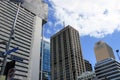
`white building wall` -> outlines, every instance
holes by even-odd
[[[41,37],[42,23],[42,19],[41,18],[36,16],[34,22],[35,23],[34,26],[33,39],[32,43],[31,52],[30,57],[31,55],[30,62],[29,73],[28,77],[29,75],[28,80],[39,80],[39,72],[40,64],[39,66],[40,62],[40,51]]]
[[[33,6],[29,4],[22,4],[22,7],[20,7],[20,10],[17,21],[15,33],[15,39],[16,40],[12,41],[10,49],[12,49],[14,47],[19,47],[20,50],[16,51],[18,52],[12,53],[12,54],[20,57],[24,59],[23,62],[16,62],[16,68],[20,70],[18,70],[15,72],[18,73],[18,74],[15,74],[15,78],[21,80],[39,80],[39,75],[40,53],[41,34],[42,22],[43,18],[45,20],[47,20],[47,13],[48,7],[47,9],[47,4],[40,2],[42,0],[27,0],[25,1],[30,1],[32,3],[31,1],[36,1],[33,3],[37,3],[37,1],[39,2],[38,4],[34,4],[34,6]],[[8,0],[9,1],[0,1],[0,41],[8,41],[9,35],[14,19],[14,17],[16,13],[17,8],[17,4],[15,4],[12,2]],[[5,45],[2,45],[2,48],[0,48],[0,52],[1,51],[3,52],[5,49]],[[23,75],[18,75],[22,72],[25,72],[21,74]],[[32,7],[36,10],[31,9]],[[40,5],[40,7],[42,8],[38,9]],[[33,19],[34,21],[34,26],[33,23]],[[1,56],[0,59],[3,59]],[[39,13],[35,12],[38,11]],[[38,15],[35,17],[33,16]],[[35,5],[35,9],[34,7]]]

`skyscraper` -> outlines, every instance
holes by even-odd
[[[17,52],[12,52],[8,57],[8,61],[12,60],[11,57],[13,55],[19,57],[23,59],[23,61],[19,62],[18,60],[15,65],[16,70],[15,75],[15,80],[39,80],[39,68],[40,52],[40,48],[41,34],[42,26],[47,19],[47,5],[40,0],[24,0],[23,5],[22,3],[19,9],[17,21],[15,27],[14,34],[15,32],[15,39],[11,41],[10,50],[14,48],[19,47],[19,50],[15,51]],[[0,42],[4,41],[7,42],[8,42],[10,36],[10,32],[14,22],[17,10],[18,10],[18,4],[16,4],[16,0],[5,0],[0,0]],[[5,52],[6,46],[1,44],[0,45],[0,52]],[[1,54],[0,59],[3,60],[3,56]],[[21,1],[19,0],[17,0],[17,1]]]
[[[96,57],[96,60],[99,61],[103,60],[107,58],[114,58],[115,60],[115,57],[112,49],[109,45],[102,41],[100,41],[96,43],[94,49]]]
[[[120,78],[120,63],[116,61],[114,56],[112,48],[107,44],[105,42],[101,41],[100,41],[95,44],[95,48],[94,48],[96,56],[97,62],[95,65],[95,71],[96,75],[99,80],[119,80]]]
[[[42,61],[42,65],[40,63],[40,66],[42,66],[42,70],[42,72],[40,67],[40,73],[41,71],[43,74],[43,78],[42,76],[43,79],[41,80],[50,80],[50,42],[49,42],[45,40],[43,40],[43,60],[41,57]],[[42,49],[41,52],[42,54]],[[42,55],[41,56],[42,58]],[[41,62],[41,61],[40,60],[40,62]]]
[[[82,53],[80,42],[79,35],[78,31],[73,28],[72,27],[68,25],[68,26],[61,30],[51,37],[51,78],[52,76],[51,80],[76,80],[78,76],[82,74],[82,72],[86,71],[85,70],[85,67],[83,58]]]
[[[84,60],[86,71],[92,71],[92,66],[90,62],[84,59]]]

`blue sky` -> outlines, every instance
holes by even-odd
[[[119,61],[115,51],[116,49],[120,49],[120,28],[120,5],[117,3],[120,3],[120,0],[63,0],[43,0],[47,3],[48,3],[49,8],[48,15],[48,21],[44,26],[44,37],[48,40],[50,39],[50,35],[51,36],[63,28],[63,23],[64,21],[65,25],[70,25],[72,26],[79,31],[81,43],[82,49],[82,51],[84,58],[90,61],[91,64],[92,62],[93,68],[96,62],[96,59],[94,53],[94,45],[97,41],[102,40],[112,47],[117,61]]]

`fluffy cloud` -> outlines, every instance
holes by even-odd
[[[43,41],[44,40],[50,43],[50,38],[43,37]]]
[[[88,35],[96,37],[103,37],[108,34],[112,34],[115,30],[119,30],[120,32],[120,26],[119,28],[120,22],[120,4],[119,6],[120,0],[50,0],[50,1],[52,5],[52,9],[53,7],[55,11],[54,15],[57,19],[58,22],[57,23],[63,24],[63,20],[65,23],[65,25],[70,25],[79,31],[80,35]]]

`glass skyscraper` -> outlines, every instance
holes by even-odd
[[[50,43],[44,40],[43,41],[43,57],[42,61],[43,59],[42,67],[43,79],[41,80],[50,80]],[[42,50],[41,48],[41,52],[42,54]],[[40,64],[41,66],[41,63]],[[40,69],[41,69],[41,68],[40,67]]]

